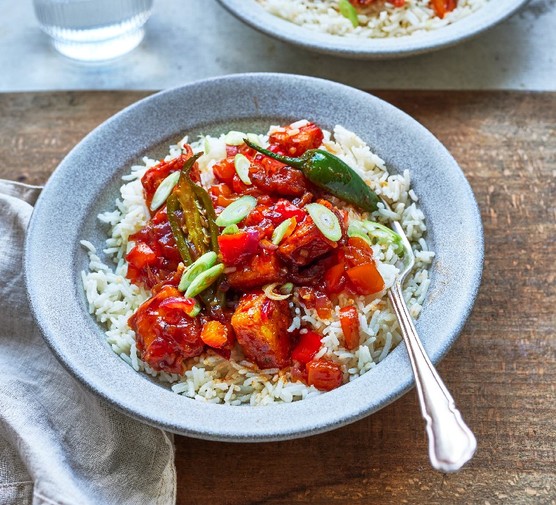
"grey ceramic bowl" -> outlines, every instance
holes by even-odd
[[[26,282],[34,315],[50,348],[66,368],[86,386],[124,412],[146,422],[180,434],[213,440],[246,441],[278,440],[320,433],[360,419],[397,399],[414,384],[405,346],[399,346],[378,366],[360,378],[329,393],[302,402],[256,407],[236,407],[203,403],[174,394],[168,388],[136,372],[109,349],[102,329],[88,313],[79,272],[87,266],[87,256],[78,241],[85,238],[102,248],[107,230],[95,219],[98,213],[112,208],[123,176],[144,154],[158,157],[185,134],[218,133],[233,130],[266,131],[269,125],[306,118],[330,130],[338,123],[358,133],[386,162],[392,171],[410,170],[429,228],[428,239],[437,255],[432,271],[432,284],[417,327],[432,361],[437,362],[455,341],[471,309],[481,279],[483,243],[480,215],[470,187],[454,159],[432,134],[400,110],[364,92],[325,80],[281,74],[243,74],[203,81],[155,94],[125,109],[90,133],[70,152],[50,178],[37,203],[29,227],[25,254]]]
[[[386,39],[366,39],[355,37],[344,37],[312,31],[277,17],[269,13],[254,0],[218,0],[220,4],[241,20],[252,27],[272,37],[317,52],[356,59],[382,59],[399,57],[429,52],[459,43],[484,31],[510,16],[529,0],[491,0],[480,10],[448,26],[422,34]]]

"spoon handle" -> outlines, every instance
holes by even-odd
[[[399,322],[404,340],[406,344],[415,378],[422,414],[426,422],[426,429],[429,441],[429,457],[432,465],[435,469],[445,472],[453,472],[459,470],[474,454],[476,447],[476,438],[465,423],[450,394],[429,359],[421,343],[403,297],[401,284],[398,280],[389,291],[389,297]]]

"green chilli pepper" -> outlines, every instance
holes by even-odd
[[[371,212],[377,210],[378,197],[355,171],[339,158],[329,152],[319,149],[308,149],[300,158],[293,158],[277,154],[253,143],[244,138],[245,143],[253,149],[269,157],[302,171],[309,181],[333,195],[366,211]]]
[[[218,252],[219,250],[218,242],[219,228],[215,222],[217,218],[211,199],[207,191],[199,185],[192,183],[194,192],[199,200],[202,207],[206,212],[206,219],[208,223],[208,229],[210,238],[211,248],[214,252]]]
[[[189,266],[201,257],[211,251],[214,256],[218,251],[218,243],[219,227],[215,224],[216,218],[215,210],[209,195],[203,188],[190,180],[190,171],[196,161],[203,153],[199,153],[186,161],[180,173],[179,180],[173,191],[167,199],[167,211],[169,223],[184,265]],[[219,289],[219,281],[207,287],[198,295],[211,314],[220,314],[225,304],[225,293]]]
[[[180,255],[185,265],[190,265],[192,262],[190,251],[182,229],[179,220],[177,213],[180,209],[178,200],[176,194],[171,194],[167,200],[167,214],[171,229]]]
[[[201,153],[193,156],[186,161],[181,171],[178,183],[175,189],[175,193],[181,206],[183,213],[183,224],[188,236],[188,241],[193,250],[191,251],[194,258],[197,258],[209,250],[206,238],[206,234],[204,224],[205,219],[197,202],[197,196],[194,189],[195,184],[191,181],[189,173],[194,164],[201,154]]]

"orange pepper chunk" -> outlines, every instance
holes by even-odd
[[[431,0],[431,3],[436,13],[440,18],[444,18],[447,13],[453,11],[457,6],[457,0]]]
[[[366,295],[377,293],[384,289],[384,282],[373,261],[365,264],[350,268],[346,272],[349,279],[357,294]]]
[[[343,374],[339,365],[332,361],[324,359],[310,361],[306,366],[307,374],[307,381],[308,385],[312,385],[320,390],[329,391],[339,387],[343,381]]]
[[[205,323],[202,329],[201,334],[201,340],[207,345],[214,348],[221,348],[227,343],[228,339],[228,330],[226,326],[218,321],[212,320]]]
[[[345,347],[351,351],[359,346],[360,334],[360,329],[358,312],[355,306],[351,305],[340,309],[340,320],[341,326],[344,336]]]

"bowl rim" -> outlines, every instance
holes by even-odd
[[[78,278],[74,250],[67,253],[72,269],[60,272],[61,295],[47,287],[56,274],[56,270],[44,248],[55,239],[52,234],[68,234],[48,224],[54,212],[63,212],[55,207],[63,200],[60,190],[82,160],[83,153],[103,145],[103,139],[111,139],[125,125],[156,107],[168,107],[179,99],[195,94],[220,93],[225,89],[259,89],[281,93],[285,86],[293,86],[304,92],[320,91],[368,105],[391,114],[397,125],[408,125],[419,134],[424,143],[435,147],[456,178],[466,204],[465,210],[474,231],[474,248],[466,259],[467,275],[463,286],[464,296],[458,304],[456,317],[451,313],[450,326],[441,330],[444,337],[438,341],[424,341],[432,362],[437,363],[456,340],[470,313],[480,285],[484,253],[483,230],[478,206],[470,187],[457,163],[433,135],[410,116],[384,101],[367,93],[335,82],[309,77],[285,74],[238,74],[198,81],[151,95],[123,109],[96,128],[74,147],[50,177],[37,202],[29,224],[25,245],[24,267],[27,292],[33,315],[48,345],[65,368],[84,385],[119,410],[146,423],[183,435],[217,441],[253,442],[291,439],[320,433],[351,423],[382,408],[406,393],[414,385],[406,349],[401,345],[392,351],[385,361],[359,378],[335,390],[313,398],[288,404],[240,407],[199,402],[178,395],[146,380],[110,350],[104,355],[103,342],[97,346],[96,339],[90,343],[101,351],[85,355],[73,346],[72,338],[76,338],[76,332],[98,334],[100,328],[88,313],[71,313],[83,308],[74,300],[69,300],[65,313],[60,313],[55,298],[64,294],[84,297]],[[137,388],[142,395],[156,394],[156,405],[144,405],[136,395],[128,395]],[[382,393],[370,399],[366,393],[371,386]],[[399,366],[394,377],[386,373],[395,362]],[[128,163],[123,173],[130,171]]]
[[[309,30],[271,14],[254,0],[217,0],[223,7],[238,19],[261,33],[302,48],[320,53],[355,59],[391,59],[426,53],[455,45],[478,35],[511,16],[531,0],[504,0],[499,2],[491,1],[477,11],[449,25],[425,33],[393,38],[376,39],[338,36]]]

